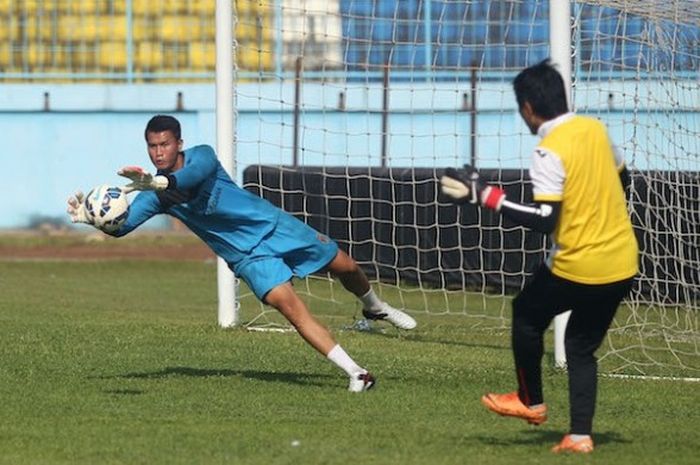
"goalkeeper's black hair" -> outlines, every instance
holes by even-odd
[[[181,127],[179,121],[174,117],[167,115],[157,115],[152,117],[147,124],[144,134],[145,139],[148,140],[148,132],[158,132],[171,131],[178,142],[181,138]]]
[[[568,109],[565,84],[560,74],[554,67],[548,58],[523,70],[514,78],[513,85],[519,107],[523,107],[525,102],[529,102],[535,114],[547,120],[554,118],[569,111]]]

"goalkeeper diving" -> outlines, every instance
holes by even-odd
[[[167,214],[179,219],[223,259],[237,276],[244,280],[259,300],[277,309],[309,344],[344,371],[350,379],[348,389],[353,392],[366,391],[374,385],[375,379],[365,368],[357,364],[334,339],[328,330],[314,318],[292,286],[291,279],[326,270],[341,281],[343,286],[362,302],[364,318],[385,321],[403,330],[413,329],[417,324],[412,317],[381,300],[372,289],[366,276],[353,259],[340,249],[333,240],[263,199],[237,186],[225,171],[210,146],[200,145],[183,150],[180,122],[172,116],[156,115],[148,123],[145,130],[148,155],[156,170],[155,176],[138,167],[125,167],[117,173],[131,181],[124,189],[140,191],[131,204],[127,219],[118,230],[106,233],[118,237],[126,235],[155,215]],[[73,222],[92,224],[82,200],[82,193],[68,199],[68,212]]]

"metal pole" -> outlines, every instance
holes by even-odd
[[[216,34],[215,46],[216,50],[216,140],[218,157],[223,167],[232,178],[236,180],[235,153],[235,118],[233,64],[233,55],[234,47],[232,14],[233,10],[232,0],[216,0],[216,12],[215,16]],[[236,279],[224,260],[220,256],[217,260],[218,310],[218,322],[221,327],[231,327],[238,323],[239,316],[236,289]]]
[[[470,119],[470,161],[472,166],[476,168],[477,164],[477,89],[477,79],[476,64],[473,62],[470,76],[471,84],[471,96]]]
[[[571,24],[571,9],[570,0],[550,0],[549,4],[550,8],[549,22],[550,40],[550,56],[553,63],[557,66],[565,84],[569,108],[571,108],[572,97],[571,93],[572,89]],[[554,320],[554,338],[555,366],[561,368],[567,367],[564,339],[566,328],[571,312],[567,311],[556,316]]]
[[[389,85],[390,81],[389,76],[389,71],[390,67],[388,63],[384,68],[383,79],[383,90],[382,113],[381,149],[381,167],[384,168],[387,166],[388,149],[387,145],[388,131],[388,119],[389,97]]]
[[[293,153],[293,166],[297,168],[298,164],[299,138],[300,100],[300,90],[301,78],[303,63],[303,58],[300,56],[296,58],[295,65],[295,88],[294,101],[293,124],[293,145],[292,149]]]
[[[127,65],[127,83],[133,83],[134,77],[134,53],[133,30],[133,0],[127,0],[126,5],[126,20],[127,32],[126,43]]]
[[[424,9],[423,7],[424,17],[423,19],[424,23],[424,55],[425,63],[426,81],[430,80],[430,74],[432,66],[432,35],[431,20],[432,0],[424,0]]]

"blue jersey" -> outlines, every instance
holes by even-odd
[[[276,228],[280,215],[288,215],[267,201],[246,191],[234,183],[219,162],[213,149],[207,145],[200,145],[184,150],[184,167],[171,174],[176,180],[176,188],[158,192],[152,191],[140,192],[132,201],[127,221],[112,235],[121,236],[127,234],[155,215],[165,213],[177,218],[198,236],[218,255],[233,266],[243,260],[264,238]]]

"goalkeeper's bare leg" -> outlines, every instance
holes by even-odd
[[[362,392],[371,389],[376,381],[368,371],[357,364],[342,348],[335,340],[327,329],[314,318],[303,301],[295,291],[289,281],[274,288],[265,295],[265,302],[278,310],[295,328],[300,335],[313,347],[347,373],[350,379],[348,390],[352,392]]]
[[[359,298],[363,305],[363,314],[365,318],[373,320],[381,320],[386,321],[401,329],[412,329],[416,327],[416,321],[410,316],[404,312],[393,307],[379,298],[371,287],[368,279],[362,270],[355,261],[349,255],[344,252],[339,250],[336,256],[326,268],[329,272],[339,279],[344,287]]]

